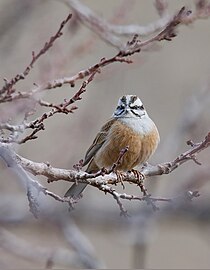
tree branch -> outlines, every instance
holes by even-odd
[[[49,163],[42,163],[34,162],[28,159],[24,158],[19,155],[15,154],[15,158],[20,165],[26,170],[35,175],[40,175],[45,176],[48,180],[50,182],[62,180],[70,182],[74,182],[77,180],[78,183],[87,183],[91,185],[96,186],[99,184],[116,184],[120,182],[120,181],[113,172],[111,172],[102,168],[99,172],[90,174],[86,172],[82,171],[61,169],[52,167]],[[194,159],[194,156],[205,149],[210,146],[210,133],[208,133],[204,140],[200,142],[195,144],[192,148],[181,154],[172,161],[168,162],[161,163],[156,165],[148,165],[142,168],[141,173],[147,178],[153,176],[171,173],[173,171],[186,162]],[[122,180],[126,182],[130,182],[138,185],[138,180],[135,174],[131,172],[122,173]]]
[[[26,188],[28,200],[29,202],[30,211],[32,212],[35,217],[38,217],[38,211],[39,203],[38,205],[37,195],[41,192],[53,198],[58,201],[63,202],[67,202],[72,209],[72,205],[76,202],[74,199],[65,197],[63,198],[56,194],[50,191],[36,180],[29,176],[29,175],[17,161],[15,152],[11,150],[8,146],[9,145],[0,144],[0,157],[3,159],[7,166],[13,170],[23,186]],[[36,191],[36,195],[33,191],[33,188],[35,188],[37,192]]]
[[[10,93],[9,99],[5,99],[4,97],[0,98],[0,102],[7,102],[13,100],[27,98],[35,98],[37,93],[46,90],[54,89],[63,86],[64,84],[68,84],[74,86],[76,81],[83,79],[88,76],[92,74],[97,70],[111,64],[119,62],[132,63],[131,59],[127,59],[127,56],[134,55],[132,54],[138,53],[149,45],[155,42],[159,42],[164,40],[171,41],[176,35],[175,29],[181,22],[184,17],[188,17],[191,12],[190,10],[187,10],[183,7],[169,22],[161,32],[148,39],[144,41],[139,41],[136,34],[131,41],[126,44],[116,55],[110,58],[103,58],[96,64],[86,69],[80,71],[76,74],[70,77],[66,77],[53,80],[43,84],[44,85],[37,86],[29,92],[18,92]]]
[[[120,199],[124,199],[137,200],[137,198],[132,195],[119,194],[112,188],[108,185],[116,185],[122,181],[134,184],[139,185],[139,179],[134,172],[121,173],[121,180],[115,173],[102,169],[98,172],[93,174],[89,174],[85,172],[76,170],[69,170],[54,168],[51,165],[43,163],[37,163],[19,156],[6,146],[1,143],[0,151],[0,155],[4,160],[9,168],[10,166],[21,179],[27,187],[27,190],[29,198],[30,208],[36,217],[37,213],[36,200],[31,196],[30,187],[35,187],[38,191],[50,196],[59,201],[64,202],[68,202],[71,208],[76,201],[71,198],[63,198],[49,191],[37,181],[31,178],[23,169],[23,168],[35,175],[42,175],[48,178],[48,182],[63,180],[69,182],[86,183],[93,186],[98,189],[111,194],[117,202],[123,215],[126,215],[127,213],[120,201]],[[197,154],[210,146],[210,133],[208,133],[204,140],[198,143],[194,143],[190,142],[191,149],[188,150],[180,155],[172,161],[163,163],[153,166],[149,165],[142,168],[140,172],[146,178],[157,175],[167,174],[172,172],[184,163],[190,160],[195,161]],[[157,201],[157,199],[154,200],[148,193],[147,196],[138,197],[138,200],[146,201],[151,204],[151,202]],[[161,199],[160,201],[170,202],[170,200]],[[192,193],[192,198],[197,196],[193,193]],[[34,203],[35,201],[35,206],[33,209]]]
[[[41,49],[36,55],[34,51],[32,53],[32,59],[28,66],[27,66],[23,72],[18,74],[13,78],[9,81],[5,79],[5,84],[0,91],[0,96],[5,93],[7,93],[5,95],[1,97],[0,102],[4,102],[13,100],[13,98],[11,94],[15,92],[15,88],[14,90],[13,87],[18,81],[25,79],[25,78],[30,72],[33,67],[33,66],[37,60],[49,50],[53,45],[56,40],[62,36],[62,31],[64,27],[71,18],[73,14],[69,14],[65,20],[61,23],[59,28],[55,35],[51,36],[50,40],[44,44],[44,45]],[[21,96],[21,93],[18,94]]]
[[[83,82],[80,88],[69,100],[65,99],[64,102],[63,102],[59,104],[55,104],[43,101],[44,100],[39,100],[39,103],[41,106],[53,108],[51,110],[42,114],[41,116],[34,120],[28,123],[24,120],[22,124],[20,125],[12,125],[8,123],[6,123],[0,124],[0,130],[8,130],[11,132],[9,137],[6,138],[2,137],[1,140],[2,143],[15,143],[22,144],[30,140],[36,139],[37,137],[36,133],[37,134],[40,130],[44,130],[45,129],[44,122],[45,121],[56,114],[59,113],[69,114],[74,112],[77,108],[77,106],[72,105],[76,102],[81,100],[82,98],[81,96],[86,90],[87,85],[92,81],[95,75],[100,70],[96,69],[89,77],[87,80],[83,81]],[[33,131],[23,139],[19,139],[19,135],[25,131],[27,129],[32,129]],[[71,105],[70,109],[68,107]]]
[[[150,35],[162,30],[167,27],[168,24],[173,21],[175,16],[171,16],[167,14],[167,4],[162,1],[155,1],[155,6],[158,13],[161,17],[157,21],[144,26],[136,24],[126,25],[118,25],[112,24],[107,21],[99,16],[89,8],[78,0],[65,0],[64,2],[77,14],[77,18],[85,25],[98,35],[102,39],[119,50],[124,50],[126,46],[124,42],[119,37],[126,36],[131,36],[138,35],[141,37]],[[199,0],[195,6],[195,11],[187,16],[183,16],[180,21],[181,24],[188,25],[199,19],[207,19],[210,15],[210,5],[207,1]]]

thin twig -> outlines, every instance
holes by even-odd
[[[43,113],[43,115],[32,121],[27,123],[24,120],[24,123],[20,125],[16,125],[18,126],[7,124],[9,123],[0,124],[0,129],[5,129],[11,131],[11,134],[17,133],[19,130],[19,133],[23,133],[26,129],[33,129],[33,131],[23,139],[19,139],[16,137],[11,135],[7,138],[1,138],[0,141],[3,143],[15,143],[22,144],[30,140],[33,140],[37,138],[37,133],[40,131],[45,129],[44,122],[45,121],[54,115],[58,113],[61,113],[68,114],[72,113],[79,107],[72,105],[76,102],[81,100],[82,98],[81,96],[86,90],[87,85],[92,81],[96,73],[99,72],[97,68],[89,77],[88,79],[84,81],[79,89],[69,100],[65,99],[63,103],[57,104],[50,103],[40,100],[39,99],[39,103],[41,106],[53,108],[50,111]],[[68,107],[71,105],[70,109]]]
[[[34,51],[32,53],[32,60],[22,73],[17,74],[15,77],[8,81],[5,78],[5,84],[0,91],[0,95],[4,94],[2,93],[6,93],[6,95],[1,99],[5,99],[5,101],[10,101],[12,97],[11,96],[12,92],[13,94],[15,90],[12,89],[15,84],[19,81],[25,79],[25,78],[30,72],[34,65],[36,61],[52,47],[55,41],[63,35],[62,31],[64,27],[71,18],[73,14],[69,14],[65,20],[61,23],[59,28],[55,35],[52,36],[48,42],[46,42],[39,52],[36,55]]]
[[[38,217],[38,212],[39,204],[37,198],[37,196],[35,197],[32,191],[34,187],[39,194],[41,192],[53,198],[58,201],[68,203],[71,208],[73,207],[73,204],[77,202],[77,201],[72,198],[63,197],[63,198],[56,194],[50,191],[36,180],[31,177],[30,176],[23,168],[20,163],[17,162],[15,152],[6,145],[2,144],[0,144],[0,156],[5,162],[7,166],[13,170],[18,177],[22,184],[26,187],[30,210],[33,213],[34,217]]]
[[[144,41],[139,41],[136,34],[131,41],[126,44],[116,55],[110,58],[103,58],[96,64],[84,70],[79,71],[78,73],[73,76],[56,79],[35,87],[35,88],[28,92],[16,92],[10,95],[8,99],[0,98],[0,102],[6,102],[18,99],[29,98],[34,98],[36,95],[38,93],[45,90],[55,89],[55,88],[63,86],[64,84],[68,84],[74,86],[76,81],[83,79],[88,76],[89,76],[97,70],[106,66],[117,62],[124,63],[132,63],[132,61],[126,57],[138,53],[143,49],[154,42],[159,42],[164,40],[171,41],[176,35],[175,31],[177,27],[181,22],[183,18],[188,16],[192,12],[189,10],[187,10],[183,7],[168,23],[165,27],[161,32],[148,39]]]

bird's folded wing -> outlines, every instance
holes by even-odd
[[[108,134],[111,127],[115,121],[115,119],[111,119],[102,127],[100,131],[97,135],[92,144],[89,148],[86,153],[84,163],[83,161],[83,166],[87,165],[95,155],[104,143],[106,140]]]

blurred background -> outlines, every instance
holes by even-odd
[[[67,206],[40,194],[42,205],[39,219],[35,219],[29,211],[27,198],[24,189],[3,162],[0,163],[0,267],[11,268],[68,268],[69,266],[81,268],[113,268],[126,269],[130,268],[177,269],[206,269],[210,268],[209,205],[210,150],[199,153],[200,167],[191,161],[180,167],[171,174],[149,178],[146,184],[149,192],[154,196],[171,198],[180,196],[187,190],[199,190],[201,196],[185,207],[174,207],[165,203],[159,203],[160,211],[153,214],[145,203],[133,202],[123,202],[132,217],[128,220],[119,217],[120,210],[113,198],[91,187],[87,188],[81,201],[76,205],[76,209],[69,214]],[[38,132],[38,139],[14,146],[18,154],[37,162],[48,162],[54,167],[71,169],[84,155],[100,128],[113,113],[119,97],[125,94],[136,94],[142,99],[149,114],[159,128],[161,141],[156,153],[149,162],[153,164],[169,161],[188,149],[186,141],[191,139],[196,142],[201,141],[209,131],[209,103],[210,37],[209,33],[210,19],[196,21],[188,26],[179,26],[177,37],[170,42],[162,42],[139,54],[132,56],[133,64],[117,63],[105,67],[88,86],[74,114],[65,115],[57,114],[45,122],[45,131]],[[72,9],[62,1],[42,0],[0,0],[0,66],[1,82],[3,86],[3,78],[11,78],[24,70],[31,60],[32,51],[38,52],[43,45],[57,30],[62,21]],[[33,83],[40,84],[54,79],[72,75],[100,61],[101,57],[113,57],[118,52],[80,22],[73,12],[73,18],[64,30],[64,34],[45,55],[40,58],[27,78],[17,84],[18,91],[28,91],[33,89]],[[128,0],[103,1],[87,0],[82,2],[104,19],[115,24],[133,24],[146,25],[159,19],[153,0],[142,1]],[[7,103],[0,106],[0,121],[4,122],[9,119],[16,124],[22,121],[24,113],[31,108],[31,101],[21,100],[13,103]],[[61,102],[66,98],[70,98],[79,88],[83,81],[78,81],[74,88],[65,85],[52,91],[44,91],[42,98],[50,102]],[[37,177],[42,184],[62,197],[70,185],[66,182],[60,181],[48,184],[45,178]],[[183,6],[195,9],[195,1],[168,1],[168,14],[173,15]],[[71,240],[66,236],[64,228],[60,229],[56,220],[62,212],[69,218],[69,228],[73,230]],[[77,235],[95,263],[89,264],[81,255],[81,248],[72,239]],[[117,187],[118,191],[138,195],[139,191],[136,186],[127,184],[124,192],[121,187]],[[31,121],[40,115],[46,110],[37,106]]]

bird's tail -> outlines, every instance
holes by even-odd
[[[74,183],[68,190],[65,194],[64,197],[71,197],[76,199],[80,198],[81,194],[88,184],[86,183]],[[87,173],[94,173],[98,171],[99,169],[96,164],[95,165],[94,158],[89,164],[86,170]]]
[[[88,185],[85,183],[80,183],[78,184],[74,183],[68,190],[65,194],[64,197],[67,197],[78,198],[86,187]]]

